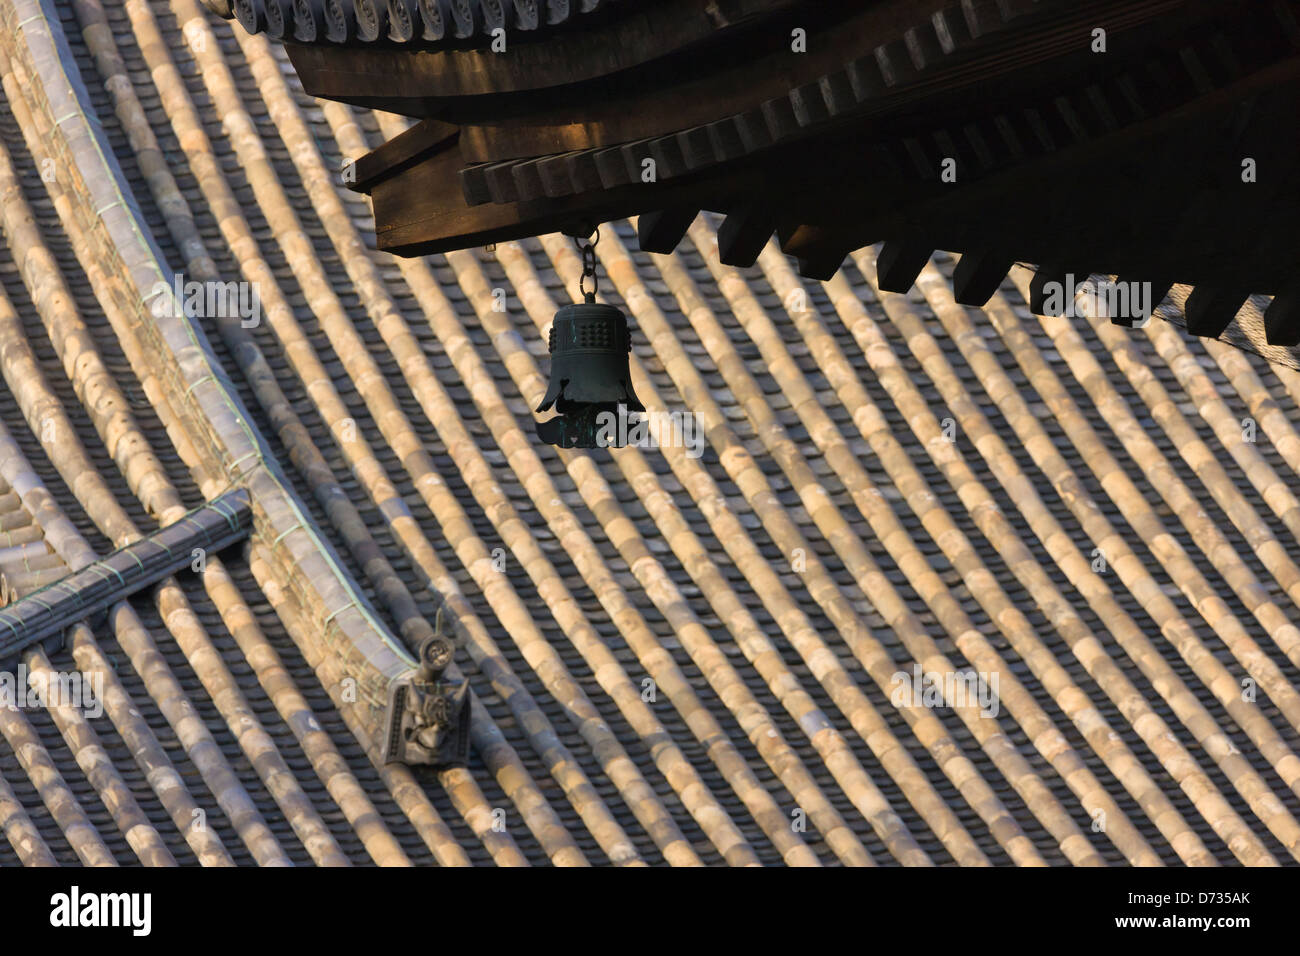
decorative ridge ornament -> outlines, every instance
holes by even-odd
[[[419,666],[413,674],[395,681],[390,687],[386,737],[383,754],[384,763],[399,762],[411,765],[426,765],[441,769],[465,765],[469,755],[470,709],[469,686],[463,676],[449,673],[455,654],[455,644],[444,635],[443,609],[439,608],[435,633],[424,641],[419,650]]]
[[[627,413],[646,411],[632,389],[628,356],[631,350],[630,332],[626,316],[613,306],[595,301],[598,288],[595,247],[600,235],[597,231],[595,241],[575,242],[583,256],[583,270],[579,287],[585,301],[562,306],[553,320],[548,343],[552,359],[550,385],[537,411],[545,411],[555,406],[558,416],[537,424],[537,433],[544,442],[566,448],[624,447]],[[586,290],[586,279],[592,279],[592,290]]]

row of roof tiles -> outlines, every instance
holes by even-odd
[[[215,352],[315,523],[395,634],[408,634],[443,598],[458,621],[461,663],[475,690],[472,764],[440,774],[371,765],[327,693],[330,670],[297,644],[281,566],[256,548],[73,635],[72,654],[47,666],[103,672],[111,687],[104,717],[60,713],[0,714],[7,749],[0,814],[10,860],[108,862],[884,863],[1291,863],[1300,853],[1300,793],[1295,472],[1300,471],[1300,373],[1182,333],[1165,320],[1133,332],[1094,319],[1037,319],[1024,308],[1028,274],[1017,274],[982,312],[955,305],[938,256],[909,297],[876,290],[873,250],[863,250],[828,284],[801,281],[774,248],[743,273],[719,265],[713,223],[697,219],[681,252],[664,258],[637,253],[629,223],[602,231],[603,291],[633,317],[635,390],[651,410],[690,412],[706,440],[702,456],[675,446],[590,454],[539,447],[529,411],[544,390],[545,327],[577,288],[580,258],[558,235],[424,260],[396,260],[367,248],[368,208],[340,182],[342,165],[401,130],[404,121],[302,96],[279,49],[207,17],[192,0],[135,0],[119,8],[78,0],[57,19],[147,230],[173,269],[193,277],[257,282],[263,321],[240,340],[205,322]],[[0,360],[16,401],[4,473],[58,559],[72,563],[200,498],[95,293],[117,277],[93,271],[56,179],[45,182],[19,61],[7,51],[5,288],[14,308]],[[997,681],[997,715],[977,700],[938,709],[899,691],[914,665],[938,674],[979,672]],[[82,445],[46,441],[30,423],[61,414]],[[195,808],[214,824],[195,832]]]

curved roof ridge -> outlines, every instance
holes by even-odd
[[[331,652],[348,655],[359,668],[359,694],[355,702],[346,701],[337,687],[337,706],[365,710],[363,722],[377,747],[387,706],[387,683],[412,668],[414,661],[371,612],[368,601],[338,561],[330,544],[318,535],[248,415],[201,329],[181,314],[152,308],[153,298],[172,287],[163,259],[142,218],[92,110],[58,20],[45,0],[16,0],[9,15],[16,58],[28,62],[37,82],[28,87],[35,111],[46,113],[55,138],[50,152],[67,157],[70,174],[85,185],[68,193],[105,244],[106,261],[117,260],[135,285],[134,308],[141,348],[147,340],[163,363],[147,365],[177,417],[201,456],[207,494],[238,481],[248,485],[254,496],[260,536],[270,539],[272,549],[293,552],[289,574],[309,605],[303,612],[317,624],[322,637],[333,629],[346,636]]]

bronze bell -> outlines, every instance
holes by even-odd
[[[618,422],[630,412],[645,412],[644,407],[636,397],[631,384],[628,356],[631,350],[629,326],[622,312],[611,305],[596,303],[593,294],[587,293],[585,302],[563,306],[556,314],[550,331],[549,346],[552,362],[549,388],[537,411],[545,411],[554,406],[559,415],[537,425],[538,436],[546,443],[568,448],[621,447],[620,435],[626,435],[628,429],[618,427]]]

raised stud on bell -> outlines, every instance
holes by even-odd
[[[628,322],[620,310],[607,304],[596,303],[589,294],[586,302],[563,306],[557,313],[551,328],[549,343],[552,363],[549,388],[537,411],[545,411],[554,407],[559,414],[537,426],[538,435],[546,443],[568,448],[623,447],[625,443],[627,413],[646,411],[632,389],[628,357],[631,350]]]

